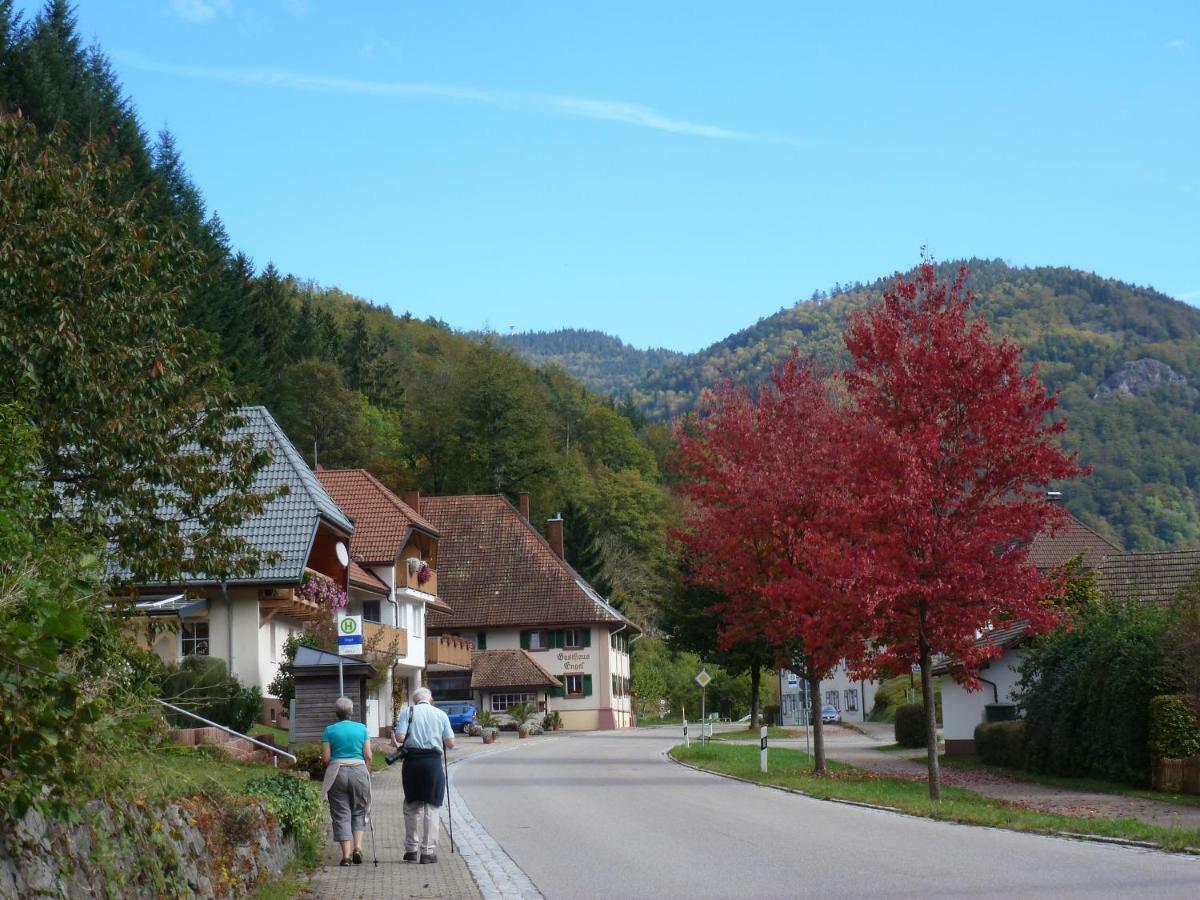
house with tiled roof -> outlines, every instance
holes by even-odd
[[[999,626],[979,636],[978,644],[1000,649],[1001,653],[983,665],[978,674],[981,690],[969,691],[949,677],[954,661],[944,657],[935,660],[932,670],[933,674],[947,676],[941,679],[943,718],[943,732],[947,755],[973,755],[975,751],[974,730],[982,722],[1014,718],[1017,714],[1015,698],[1020,666],[1025,654],[1023,648],[1028,638],[1026,621],[1015,621]],[[1070,513],[1059,529],[1039,533],[1030,545],[1029,560],[1044,572],[1057,570],[1078,558],[1082,572],[1093,572],[1102,586],[1104,568],[1113,557],[1126,556],[1118,546],[1101,535]],[[1060,494],[1048,495],[1049,502],[1061,502]]]
[[[1105,558],[1097,570],[1099,588],[1105,596],[1117,600],[1161,604],[1171,603],[1181,589],[1200,576],[1200,549],[1115,554]]]
[[[364,469],[319,469],[315,472],[319,482],[355,526],[350,548],[348,614],[364,616],[364,642],[369,653],[388,658],[392,664],[369,698],[368,727],[390,736],[395,709],[403,705],[411,692],[420,686],[428,659],[456,665],[463,672],[469,671],[469,648],[464,641],[453,642],[428,636],[427,617],[445,617],[450,609],[438,596],[439,529]]]
[[[265,407],[255,406],[240,410],[244,423],[235,433],[252,435],[256,450],[270,450],[271,462],[256,474],[253,491],[278,494],[257,513],[230,530],[260,554],[263,560],[253,574],[226,578],[198,575],[174,583],[139,586],[138,609],[148,617],[173,619],[178,628],[150,630],[149,646],[165,661],[176,662],[191,654],[221,658],[244,684],[260,687],[264,692],[263,721],[283,724],[287,716],[278,699],[265,695],[268,686],[278,672],[286,639],[303,628],[305,623],[330,613],[298,591],[308,578],[326,578],[344,587],[350,572],[340,559],[347,554],[354,530],[352,522],[334,502]]]
[[[502,495],[483,495],[419,498],[419,510],[439,531],[439,592],[452,611],[429,625],[433,633],[463,637],[475,646],[470,675],[430,664],[427,677],[436,699],[469,699],[499,715],[520,699],[560,713],[565,729],[606,729],[632,726],[628,642],[640,630],[594,590],[565,560],[562,518],[549,519],[545,538],[529,520],[528,495],[522,495],[520,510]],[[538,685],[498,685],[495,673],[504,669],[490,655],[501,650],[504,665],[519,663],[527,655],[558,684],[543,684],[546,696],[539,695]],[[526,665],[525,672],[532,678],[538,673]]]

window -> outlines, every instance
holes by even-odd
[[[491,710],[496,713],[501,713],[505,712],[514,704],[522,701],[532,703],[536,702],[536,694],[532,693],[505,693],[503,694],[491,694]]]
[[[545,630],[521,631],[521,645],[523,649],[534,650],[544,650],[550,648],[549,633]]]
[[[840,694],[837,690],[826,691],[826,704],[831,706],[840,711],[841,707],[840,700]]]
[[[566,696],[571,697],[580,697],[584,696],[584,675],[566,675],[565,680]]]
[[[481,650],[487,649],[487,636],[486,632],[481,631],[476,633],[476,649]]]
[[[846,710],[849,712],[856,712],[858,709],[858,689],[847,689],[845,693]]]
[[[422,604],[413,609],[413,636],[419,638],[423,637],[425,612]]]
[[[581,629],[567,629],[564,633],[564,649],[579,649],[585,646]]]
[[[205,621],[192,623],[183,622],[180,634],[182,656],[209,656],[209,623]]]
[[[362,612],[364,621],[376,623],[381,623],[381,606],[380,601],[376,600],[362,601]]]

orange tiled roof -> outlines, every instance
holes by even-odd
[[[436,627],[447,630],[507,626],[544,626],[628,621],[597,594],[564,560],[557,556],[537,530],[502,496],[492,495],[421,498],[421,510],[440,531],[438,555],[439,595],[448,602],[454,613]]]
[[[486,689],[530,687],[558,687],[562,683],[541,665],[531,653],[522,649],[498,649],[471,652],[471,689],[482,688]]]
[[[1029,560],[1041,570],[1058,568],[1077,556],[1081,556],[1084,570],[1097,569],[1105,556],[1122,553],[1121,548],[1100,535],[1074,516],[1068,514],[1067,524],[1055,533],[1042,532],[1035,537],[1030,547]]]
[[[372,572],[366,569],[353,559],[351,559],[349,569],[349,577],[351,586],[373,593],[381,594],[387,596],[390,592],[388,586]]]
[[[364,563],[391,563],[396,559],[408,538],[409,530],[415,527],[437,537],[439,532],[429,521],[405,503],[364,469],[340,469],[336,470],[320,470],[316,474],[322,486],[341,510],[354,522],[354,534],[351,545],[352,557]]]

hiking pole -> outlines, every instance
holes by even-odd
[[[443,756],[445,783],[445,798],[448,820],[451,849],[452,855],[456,852],[454,843],[452,817],[452,811],[449,790],[448,761],[446,749],[443,747]]]
[[[377,869],[379,862],[377,852],[373,815],[373,804],[374,800],[373,783],[373,778],[368,763],[368,772],[369,782],[371,786],[371,802],[368,808],[367,820],[370,830],[372,847],[373,863]]]

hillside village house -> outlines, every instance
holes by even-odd
[[[329,495],[354,524],[350,564],[347,613],[364,617],[364,639],[367,649],[390,657],[394,662],[369,693],[366,723],[381,735],[390,735],[395,711],[420,684],[427,661],[426,614],[445,617],[450,608],[438,598],[439,530],[364,469],[331,470],[318,467],[316,476]],[[434,660],[450,655],[452,650],[440,650],[435,638],[433,652],[427,655]],[[469,648],[460,641],[457,658],[464,665],[469,661]]]
[[[437,699],[472,699],[481,707],[501,715],[514,703],[525,699],[548,711],[558,711],[567,729],[609,729],[631,727],[629,639],[640,630],[596,593],[565,560],[562,518],[549,520],[547,541],[529,521],[529,495],[521,494],[521,511],[499,495],[419,498],[419,511],[440,531],[439,562],[443,597],[453,612],[429,625],[438,635],[457,635],[474,643],[469,668],[430,664],[428,680]]]
[[[257,474],[253,490],[268,491],[285,486],[286,491],[232,531],[265,557],[274,554],[274,560],[262,563],[254,575],[223,580],[198,576],[170,584],[140,585],[138,609],[149,617],[166,617],[177,621],[178,631],[162,631],[151,638],[153,651],[169,663],[191,654],[221,658],[242,682],[265,690],[278,671],[285,640],[308,622],[328,613],[298,590],[308,578],[327,578],[343,588],[350,573],[338,557],[347,554],[354,530],[352,523],[329,496],[265,407],[257,406],[240,410],[246,422],[238,432],[251,434],[256,448],[273,450],[273,460]],[[278,699],[264,695],[262,721],[277,723],[287,716]]]

